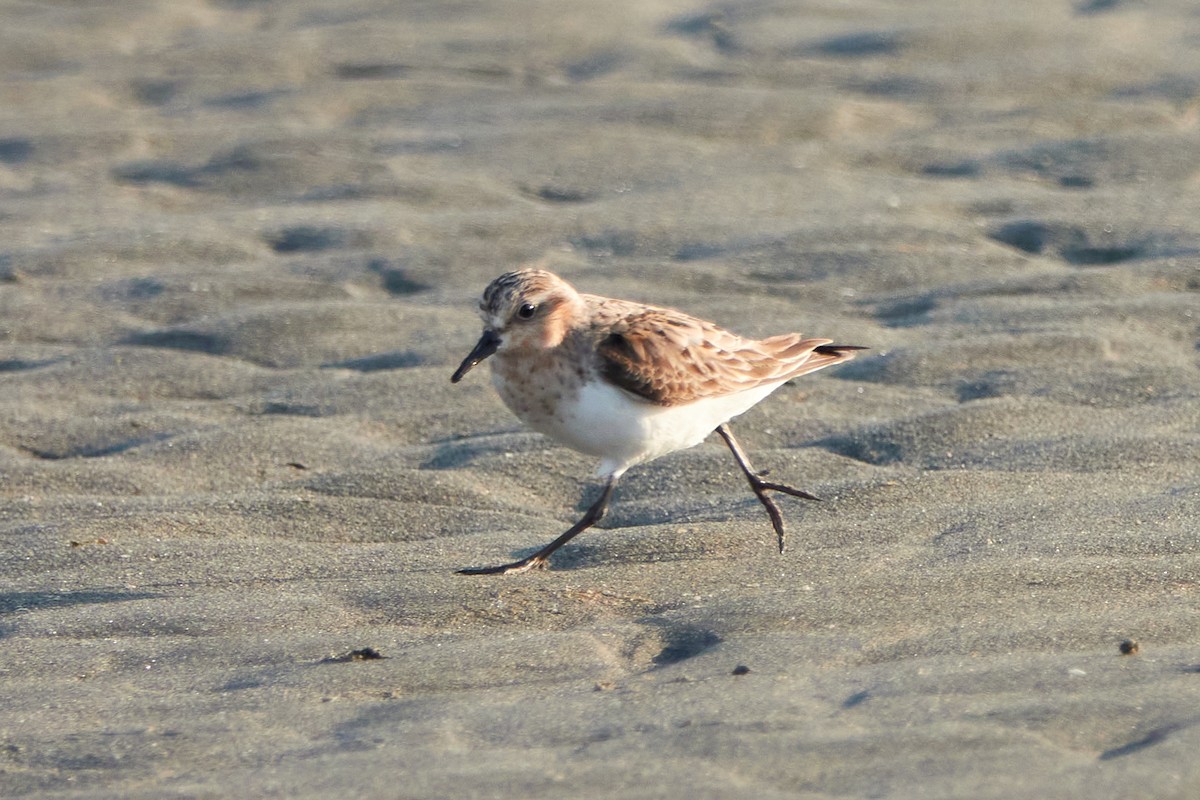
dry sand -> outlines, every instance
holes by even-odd
[[[986,3],[656,2],[146,2],[0,4],[0,795],[7,797],[649,797],[1196,798],[1200,793],[1200,47],[1200,17],[1192,0]],[[496,273],[530,261],[547,263],[585,290],[678,306],[750,335],[799,331],[872,347],[859,361],[788,385],[733,426],[762,468],[827,498],[821,505],[782,498],[793,550],[779,556],[766,518],[718,441],[630,472],[608,520],[561,552],[551,572],[471,579],[452,571],[529,552],[569,526],[594,495],[593,462],[521,429],[479,373],[452,387],[448,375],[479,334],[474,299]],[[369,647],[385,659],[344,658]]]

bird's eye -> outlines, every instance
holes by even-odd
[[[537,306],[531,303],[525,303],[519,307],[517,313],[518,317],[524,320],[529,320],[534,316],[537,310]]]

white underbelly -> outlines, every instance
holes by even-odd
[[[587,382],[573,397],[563,399],[556,413],[539,419],[524,419],[531,427],[579,451],[602,459],[598,472],[602,475],[622,474],[629,467],[700,443],[719,425],[746,411],[776,389],[781,383],[767,385],[736,394],[704,399],[681,406],[661,406],[641,400],[603,381]]]

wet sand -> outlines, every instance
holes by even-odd
[[[7,797],[653,797],[1194,798],[1200,790],[1200,348],[1200,17],[1190,2],[832,4],[265,2],[6,4],[0,29],[0,703],[0,795]],[[452,386],[448,376],[479,335],[474,302],[491,277],[521,264],[546,264],[583,290],[679,307],[751,336],[796,331],[872,348],[850,364],[797,380],[733,424],[757,465],[824,498],[821,504],[781,498],[792,549],[780,556],[768,520],[718,439],[630,471],[605,522],[562,550],[546,573],[466,578],[453,570],[524,556],[568,527],[595,497],[594,462],[525,430],[497,399],[483,370]]]

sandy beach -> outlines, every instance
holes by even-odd
[[[4,798],[1139,798],[1200,798],[1200,12],[1188,0],[1043,2],[471,2],[141,1],[126,3],[0,3],[0,769]],[[478,295],[498,273],[536,263],[587,292],[677,307],[750,337],[797,331],[871,348],[851,363],[790,382],[732,425],[758,466],[824,500],[780,499],[791,549],[780,556],[769,522],[719,438],[634,469],[621,481],[607,519],[556,554],[552,569],[519,576],[457,576],[455,569],[522,558],[569,527],[597,496],[596,463],[524,428],[497,398],[483,366],[454,386],[448,378],[479,336]]]

